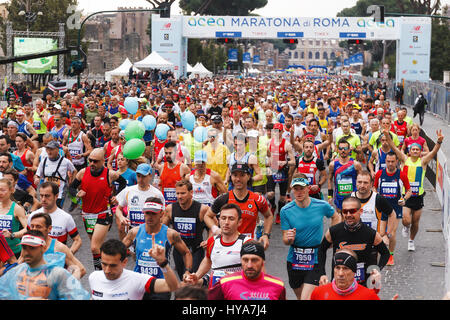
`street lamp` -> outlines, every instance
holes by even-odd
[[[24,16],[26,24],[27,24],[27,34],[29,31],[30,25],[34,23],[36,20],[38,16],[42,16],[44,14],[40,11],[35,12],[32,10],[32,6],[34,6],[38,8],[43,6],[44,2],[43,0],[34,1],[32,4],[30,0],[28,0],[24,1],[22,0],[18,2],[24,7],[24,10],[19,11],[18,15],[20,16]]]

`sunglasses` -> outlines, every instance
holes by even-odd
[[[337,149],[341,150],[339,151],[346,150],[344,151],[349,150],[349,147],[340,147]]]
[[[90,161],[88,162],[95,163],[99,162],[102,160],[94,159],[89,159],[91,158],[87,159]]]
[[[354,214],[359,211],[357,210],[359,209],[354,208],[356,209],[342,209],[342,214]]]

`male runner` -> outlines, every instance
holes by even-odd
[[[283,281],[276,277],[268,275],[263,271],[265,267],[265,254],[263,246],[259,242],[252,240],[242,245],[240,252],[242,271],[237,272],[225,277],[221,278],[219,282],[208,292],[208,300],[249,300],[253,299],[264,300],[286,300],[286,290]]]
[[[290,246],[287,261],[287,268],[290,285],[296,295],[298,300],[309,300],[311,293],[319,283],[320,275],[318,271],[317,258],[318,247],[323,237],[323,217],[331,218],[331,224],[334,225],[340,222],[340,217],[333,207],[326,202],[310,197],[309,192],[311,186],[307,176],[302,173],[295,173],[292,178],[291,187],[293,190],[294,200],[284,206],[281,213],[281,228],[283,235],[283,243]]]
[[[168,226],[172,225],[175,230],[179,233],[182,239],[191,252],[193,260],[192,270],[189,270],[189,273],[196,272],[204,256],[204,250],[201,245],[203,241],[204,217],[209,207],[193,199],[193,186],[189,181],[184,179],[177,182],[175,187],[176,189],[177,202],[168,205],[162,218],[162,222]],[[176,249],[173,253],[175,265],[179,277],[181,280],[186,270],[183,260]]]
[[[351,194],[356,188],[356,177],[358,172],[362,171],[362,167],[360,163],[349,156],[350,154],[350,143],[344,139],[338,140],[338,157],[330,163],[328,177],[328,199],[331,205],[334,194],[334,203],[339,213],[342,208],[342,203],[343,199]]]
[[[177,160],[176,154],[177,146],[175,142],[169,141],[164,145],[165,161],[159,164],[160,165],[155,164],[155,167],[158,171],[160,175],[160,182],[161,190],[164,196],[166,204],[173,203],[177,200],[176,196],[175,187],[176,182],[186,177],[190,172],[189,167],[185,164]]]
[[[130,230],[127,235],[122,241],[128,249],[134,243],[136,255],[136,263],[134,269],[135,272],[144,273],[155,277],[159,279],[165,278],[164,266],[161,266],[155,258],[149,256],[148,252],[157,244],[165,248],[165,255],[168,260],[171,247],[175,248],[183,258],[186,269],[185,273],[188,274],[192,267],[192,257],[191,253],[181,238],[180,233],[162,223],[161,219],[164,213],[164,208],[163,203],[159,198],[151,197],[146,199],[144,206],[142,210],[145,219],[144,223]],[[170,294],[148,294],[144,295],[144,300],[156,299],[161,300],[170,300]]]
[[[67,245],[61,242],[57,239],[51,236],[54,224],[53,220],[55,212],[51,214],[40,211],[42,212],[34,212],[29,220],[28,226],[30,230],[37,230],[43,233],[45,243],[45,254],[52,254],[56,252],[64,253],[65,258],[63,267],[65,266],[77,279],[81,279],[86,273],[86,269],[82,264],[75,256],[72,248],[69,249]],[[23,259],[23,253],[19,261],[20,263]],[[55,206],[56,208],[56,201]]]
[[[240,258],[239,253],[243,244],[252,239],[247,235],[242,234],[237,230],[242,223],[242,213],[241,209],[237,204],[231,203],[226,203],[221,207],[218,219],[221,230],[220,234],[211,236],[207,241],[206,251],[206,255],[203,259],[198,269],[195,273],[188,274],[183,280],[185,283],[195,284],[199,283],[210,288],[216,284],[222,277],[235,272],[241,270]],[[211,271],[207,276],[204,275]]]
[[[394,252],[396,244],[396,231],[400,220],[403,216],[402,212],[405,202],[410,198],[412,193],[408,178],[405,172],[401,171],[398,166],[398,159],[396,154],[392,151],[386,154],[386,167],[376,173],[374,180],[374,186],[378,193],[384,197],[392,206],[396,214],[396,218],[393,224],[390,235],[388,233],[389,241],[389,249],[391,255],[387,265],[394,265]],[[402,189],[403,185],[406,192],[404,196],[402,196]]]
[[[109,203],[114,203],[116,200],[111,198],[114,187],[112,182],[117,181],[119,185],[118,192],[126,187],[126,180],[117,172],[109,170],[104,167],[104,150],[96,147],[89,155],[89,167],[81,169],[77,174],[75,179],[70,186],[69,190],[70,194],[82,199],[82,216],[86,231],[91,241],[91,250],[93,257],[94,269],[101,270],[100,255],[100,247],[106,237],[107,233],[111,226],[113,218]]]
[[[428,163],[434,158],[439,150],[444,138],[442,134],[442,130],[436,131],[437,137],[437,141],[432,151],[424,156],[421,156],[422,147],[418,144],[412,144],[410,147],[409,156],[406,155],[397,148],[389,135],[388,142],[402,164],[402,170],[407,176],[410,183],[412,195],[405,203],[403,210],[403,236],[407,238],[409,234],[408,251],[415,251],[415,246],[414,241],[419,229],[419,223],[424,204],[423,200],[425,191],[424,190],[424,179]],[[387,137],[387,129],[383,132]]]
[[[385,266],[389,258],[390,254],[379,233],[362,222],[360,218],[363,211],[360,201],[356,198],[351,196],[344,199],[342,203],[342,210],[343,222],[330,227],[326,233],[319,248],[318,257],[318,262],[321,269],[322,275],[319,282],[322,285],[328,283],[328,278],[325,273],[326,252],[331,245],[333,246],[333,255],[340,249],[347,248],[355,251],[358,257],[357,262],[357,271],[355,275],[356,280],[361,284],[365,286],[369,276],[371,281],[379,278],[381,269]],[[380,257],[377,264],[377,256],[374,252],[381,253]],[[370,274],[368,272],[368,267],[371,267]]]
[[[280,213],[282,208],[286,203],[286,195],[289,184],[289,168],[295,166],[295,158],[292,145],[286,139],[282,138],[283,130],[283,126],[280,122],[274,125],[272,136],[267,153],[270,165],[270,174],[268,171],[267,194],[267,198],[271,206],[272,212],[275,216],[276,207],[275,200],[275,192],[276,184],[279,184],[279,190],[280,194],[278,204],[278,214],[277,212],[275,223],[280,224]]]
[[[240,233],[248,235],[254,239],[255,231],[258,215],[260,212],[264,217],[264,232],[260,240],[264,244],[264,248],[267,249],[269,245],[270,232],[272,228],[273,218],[266,199],[262,196],[248,190],[248,186],[251,176],[249,167],[244,164],[234,164],[231,173],[231,178],[234,188],[226,193],[218,197],[208,211],[205,217],[205,223],[214,235],[220,234],[221,230],[216,224],[216,217],[220,212],[223,205],[227,203],[232,203],[236,204],[241,208],[242,214],[242,223],[238,229]]]
[[[161,269],[165,276],[165,279],[159,279],[151,275],[135,272],[125,269],[128,262],[126,246],[120,241],[112,238],[101,245],[101,257],[102,271],[95,271],[89,275],[89,283],[91,290],[93,300],[141,300],[145,294],[164,293],[174,291],[178,288],[178,282],[175,275],[167,261],[166,256],[165,248],[156,243],[153,236],[152,248],[148,252],[148,256],[152,258]]]

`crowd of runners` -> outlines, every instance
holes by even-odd
[[[427,165],[437,153],[444,138],[440,130],[436,132],[436,145],[431,151],[420,134],[420,126],[408,118],[406,106],[391,104],[386,98],[386,87],[334,76],[269,75],[255,78],[223,76],[177,80],[171,77],[143,81],[89,82],[64,92],[46,90],[44,96],[24,101],[12,84],[7,92],[8,101],[1,115],[0,158],[0,248],[1,257],[0,299],[154,299],[269,300],[286,299],[287,286],[301,300],[324,300],[379,299],[381,269],[405,262],[395,258],[398,229],[408,243],[407,250],[414,251],[424,200],[424,181]],[[140,157],[129,159],[126,151],[126,119],[142,121],[147,114],[170,127],[167,136],[162,141],[152,129],[144,133],[145,149]],[[267,275],[265,266],[274,223],[280,225],[287,263],[281,262],[276,273]],[[200,139],[186,128],[183,115],[189,111],[195,116],[194,128],[206,127],[207,137]],[[90,248],[94,270],[89,275],[80,260],[81,246]],[[125,104],[126,97],[135,97],[139,103],[137,112],[130,113]],[[78,230],[73,215],[81,211],[84,230]],[[118,237],[106,240],[113,223],[118,229]],[[84,288],[78,280],[88,276],[89,288]],[[83,242],[79,233],[87,233],[90,243]],[[327,261],[327,251],[331,246],[333,259]],[[284,272],[289,276],[286,285],[280,278]],[[131,258],[134,269],[126,269]],[[329,229],[323,222],[330,218]]]

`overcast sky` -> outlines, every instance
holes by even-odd
[[[334,17],[340,11],[345,8],[354,6],[358,0],[272,0],[268,0],[268,4],[263,8],[255,11],[254,13],[264,16],[279,16],[316,17]],[[152,7],[144,0],[112,0],[104,1],[82,0],[78,0],[79,6],[80,8],[84,9],[84,13],[106,10],[116,10],[119,6],[134,7]],[[178,4],[179,0],[176,0],[171,9],[171,14],[181,14]],[[442,5],[450,4],[450,0],[442,0]]]

